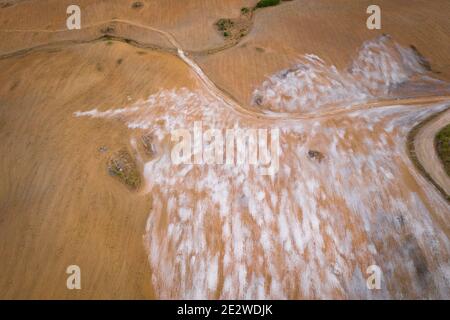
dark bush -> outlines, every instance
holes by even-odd
[[[278,5],[281,1],[282,0],[261,0],[257,3],[256,8],[259,8],[273,6]]]
[[[450,125],[448,125],[442,129],[441,130],[437,135],[435,138],[435,146],[437,150],[437,152],[444,166],[444,168],[448,175],[450,176]]]
[[[132,4],[132,8],[134,9],[138,9],[143,7],[145,5],[141,2],[135,2]]]

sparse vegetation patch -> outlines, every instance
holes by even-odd
[[[142,2],[138,1],[136,3],[135,1],[132,5],[132,8],[135,9],[139,9],[143,7],[144,5]]]
[[[444,166],[446,172],[450,177],[450,124],[446,126],[436,135],[435,140],[435,146],[438,154]]]
[[[242,9],[241,7],[241,12],[242,14],[246,14],[250,12],[251,9],[247,7],[243,7]]]
[[[265,7],[274,6],[280,4],[281,0],[261,0],[257,3],[256,8],[261,8]]]
[[[111,175],[119,178],[121,182],[128,186],[130,188],[134,190],[138,188],[141,183],[141,179],[136,163],[132,157],[126,149],[122,149],[115,153],[110,160],[108,166],[108,170]]]
[[[234,42],[236,42],[241,38],[245,36],[249,32],[251,24],[251,16],[250,11],[243,10],[245,11],[245,13],[241,10],[242,13],[240,17],[236,19],[232,19],[226,18],[220,19],[215,23],[217,30],[221,33],[223,37]]]
[[[253,7],[242,7],[240,11],[240,16],[234,19],[226,18],[219,19],[215,24],[216,28],[225,39],[228,40],[228,45],[232,45],[238,43],[240,39],[246,36],[249,32],[251,28],[252,24],[252,20],[254,11],[261,8],[278,5],[283,1],[279,0],[261,0]]]
[[[14,4],[7,2],[3,3],[1,3],[0,6],[2,8],[6,8],[11,6]]]
[[[219,31],[224,31],[228,30],[234,26],[234,22],[230,19],[219,19],[216,23],[216,25]]]

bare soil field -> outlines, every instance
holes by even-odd
[[[366,30],[365,23],[369,1],[295,0],[255,11],[244,36],[230,45],[214,24],[220,19],[237,19],[243,7],[253,7],[258,1],[178,0],[144,1],[137,7],[133,1],[78,1],[82,14],[82,30],[68,31],[65,26],[68,1],[1,0],[0,5],[0,245],[0,299],[46,299],[184,299],[314,299],[427,298],[448,299],[450,295],[450,205],[413,165],[405,148],[408,131],[425,119],[450,105],[449,22],[449,1],[379,1],[383,14],[381,31]],[[172,132],[178,128],[192,128],[200,122],[207,128],[223,130],[234,127],[279,130],[279,166],[276,176],[261,175],[251,166],[171,164]],[[77,264],[82,269],[82,290],[66,289],[66,267]],[[367,290],[367,267],[376,264],[384,271],[381,290]],[[432,142],[419,146],[424,155]]]
[[[116,124],[104,125],[101,121],[81,122],[72,115],[81,105],[101,107],[123,104],[140,99],[162,87],[190,86],[193,82],[184,65],[170,55],[145,51],[143,55],[139,49],[119,42],[111,44],[104,41],[89,45],[78,45],[52,52],[41,52],[21,57],[1,60],[1,150],[2,157],[1,168],[2,182],[0,186],[1,207],[1,268],[3,275],[0,280],[1,298],[147,298],[153,296],[150,273],[142,240],[151,201],[128,189],[108,175],[107,164],[112,154],[124,147],[132,152],[128,139],[128,130]],[[74,263],[84,270],[83,290],[78,292],[67,290],[65,269]]]
[[[340,70],[347,69],[364,41],[373,39],[384,33],[391,35],[394,40],[405,46],[414,45],[430,62],[433,70],[440,72],[437,77],[450,80],[450,65],[448,59],[450,45],[447,40],[450,24],[447,13],[450,9],[450,3],[446,1],[381,1],[377,3],[383,8],[382,30],[369,30],[363,27],[367,18],[366,9],[372,2],[346,0],[337,2],[332,0],[318,1],[299,1],[287,2],[279,6],[263,9],[256,14],[253,28],[249,35],[237,46],[229,50],[209,56],[199,57],[197,61],[216,84],[229,92],[243,104],[249,104],[254,90],[268,77],[280,70],[289,68],[305,54],[313,54],[323,59],[327,64],[334,65]]]

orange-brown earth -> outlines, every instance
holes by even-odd
[[[14,4],[0,9],[0,146],[2,155],[0,193],[0,298],[443,298],[449,298],[449,203],[418,173],[407,156],[405,141],[409,129],[432,113],[445,109],[450,101],[445,81],[450,81],[448,1],[381,1],[383,28],[380,32],[365,29],[367,1],[292,1],[256,11],[251,32],[234,47],[211,54],[206,53],[225,44],[213,25],[219,18],[239,16],[241,7],[254,5],[257,1],[143,1],[144,7],[133,10],[131,1],[80,1],[83,28],[78,31],[65,31],[67,1],[5,1]],[[318,87],[333,91],[336,80],[351,97],[354,79],[349,80],[344,72],[353,62],[363,41],[375,39],[381,32],[390,34],[401,47],[415,46],[431,65],[432,72],[417,65],[418,54],[398,55],[395,43],[388,45],[389,56],[384,73],[393,84],[382,88],[389,92],[380,103],[377,96],[342,104],[331,99],[321,108],[304,110],[302,104],[268,113],[254,104],[254,92],[269,76],[298,64],[291,82],[275,77],[286,88],[303,86],[304,69],[320,80],[304,92],[319,100]],[[204,126],[222,129],[234,127],[280,129],[280,169],[274,177],[260,176],[254,167],[170,165],[170,131],[175,128],[192,128],[195,121],[203,121]],[[135,158],[143,185],[135,192],[107,173],[109,158],[124,148]],[[376,263],[383,271],[382,290],[372,291],[366,289],[366,267]],[[82,291],[67,290],[65,269],[75,263],[82,270]],[[146,155],[140,141],[143,134],[154,136],[155,155]],[[304,55],[310,53],[324,59],[319,71],[303,62]],[[282,97],[270,84],[263,88],[268,97]],[[360,67],[364,72],[384,61],[376,60]],[[108,25],[112,40],[100,39]],[[324,158],[309,156],[314,149]],[[394,100],[413,96],[411,100]]]

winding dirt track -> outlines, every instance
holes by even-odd
[[[265,113],[254,110],[247,106],[243,106],[227,93],[219,88],[203,71],[201,67],[192,59],[187,55],[194,54],[199,54],[213,51],[216,53],[230,48],[229,46],[225,46],[218,48],[207,49],[200,52],[194,52],[186,53],[172,34],[166,31],[131,21],[122,19],[110,19],[112,20],[100,21],[82,28],[87,29],[107,25],[113,23],[122,23],[126,25],[136,27],[155,32],[166,38],[173,48],[165,48],[149,43],[142,43],[135,39],[131,39],[119,34],[110,35],[111,40],[121,41],[140,48],[149,49],[155,49],[171,54],[175,52],[182,61],[187,64],[208,92],[232,111],[242,116],[262,120],[277,120],[289,122],[302,119],[311,119],[332,116],[340,114],[369,109],[387,107],[396,107],[396,105],[418,105],[423,106],[432,103],[450,101],[450,96],[446,95],[442,96],[422,97],[399,99],[389,99],[378,101],[373,101],[362,104],[355,104],[350,107],[344,108],[338,105],[328,111],[309,113]],[[88,43],[102,40],[105,36],[85,41],[59,41],[38,46],[23,49],[13,52],[11,52],[0,55],[0,59],[8,58],[46,49],[52,48],[59,45],[65,46],[83,43]],[[8,29],[0,32],[41,32],[50,33],[67,32],[66,29],[49,30],[37,29],[22,30],[20,29]]]
[[[414,146],[418,160],[422,165],[426,171],[437,184],[448,194],[450,194],[450,178],[446,173],[440,160],[435,148],[433,147],[436,134],[445,126],[450,122],[450,110],[448,110],[424,125],[418,132],[415,137]]]
[[[336,106],[329,111],[309,113],[265,113],[256,111],[239,103],[230,95],[216,86],[214,82],[204,73],[202,69],[189,55],[194,54],[202,54],[215,53],[231,48],[227,45],[198,52],[185,53],[181,46],[171,33],[139,23],[123,19],[103,20],[82,28],[89,29],[116,23],[120,23],[161,34],[174,48],[166,48],[150,43],[144,43],[119,34],[109,35],[112,40],[125,42],[140,48],[149,49],[155,49],[171,54],[176,54],[190,69],[205,88],[209,94],[222,103],[231,111],[241,116],[270,122],[274,120],[290,123],[297,120],[312,119],[333,116],[346,113],[377,108],[394,108],[400,105],[410,105],[414,107],[426,107],[433,103],[450,101],[450,96],[432,96],[401,99],[389,99],[351,105],[350,107]],[[450,195],[450,179],[446,174],[434,148],[429,147],[433,145],[434,137],[439,130],[450,121],[450,110],[423,127],[415,137],[414,144],[418,159],[430,175],[443,189],[446,193]],[[60,45],[64,46],[99,41],[106,36],[85,41],[61,41],[24,49],[0,55],[0,59],[4,59],[54,47]],[[35,32],[54,33],[67,32],[67,29],[46,30],[42,29],[30,29],[26,30],[16,29],[2,30],[2,32]],[[238,40],[233,46],[239,44]]]

